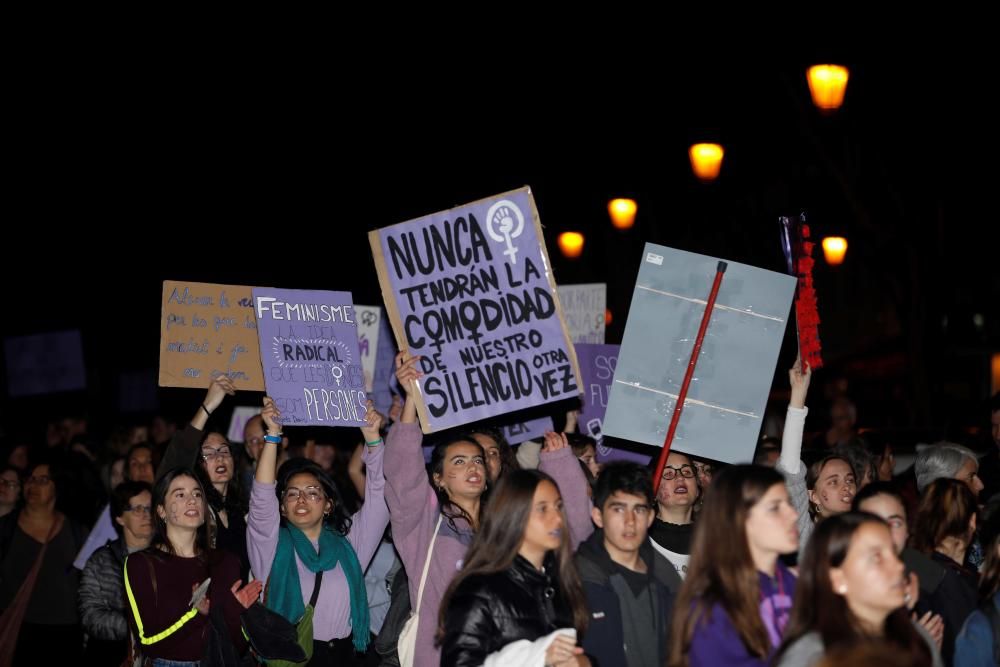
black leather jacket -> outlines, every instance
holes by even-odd
[[[556,581],[546,573],[537,571],[525,558],[517,556],[511,567],[506,571],[485,575],[473,575],[463,581],[452,597],[445,613],[445,633],[442,645],[441,664],[451,667],[481,666],[488,655],[515,641],[524,639],[533,641],[558,629],[574,627],[572,613]],[[554,557],[549,553],[545,562],[545,572],[555,572]]]

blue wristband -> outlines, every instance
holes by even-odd
[[[281,435],[264,435],[264,441],[268,443],[279,444],[283,441]]]

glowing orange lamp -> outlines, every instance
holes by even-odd
[[[822,245],[826,261],[829,265],[834,266],[842,264],[847,250],[847,240],[842,237],[827,237],[822,240]]]
[[[699,143],[691,146],[689,150],[689,156],[694,173],[702,182],[710,182],[717,178],[720,172],[724,151],[721,145],[713,143]]]
[[[807,80],[814,105],[821,110],[829,112],[834,111],[840,107],[843,103],[849,76],[848,68],[837,65],[815,65],[807,69]]]
[[[617,198],[610,201],[608,205],[609,214],[614,227],[621,230],[630,229],[634,224],[637,208],[637,204],[633,199]]]
[[[582,254],[585,241],[584,235],[578,232],[562,232],[558,238],[558,244],[561,251],[564,256],[570,259],[578,258]]]

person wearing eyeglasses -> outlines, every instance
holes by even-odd
[[[701,489],[697,477],[697,472],[689,457],[681,452],[672,450],[669,454],[663,472],[656,498],[657,514],[649,531],[650,540],[657,551],[671,562],[682,580],[686,575],[691,551],[691,544],[694,527],[694,509],[700,497]]]
[[[380,429],[383,419],[369,399],[366,405],[367,426],[361,428],[366,444],[363,460],[366,466],[365,499],[361,509],[350,516],[334,481],[319,465],[307,459],[289,459],[276,471],[276,462],[282,439],[280,412],[271,397],[265,397],[261,415],[267,428],[264,447],[260,455],[251,492],[248,531],[249,554],[254,577],[267,584],[264,604],[294,624],[312,612],[313,645],[309,665],[359,665],[371,639],[368,601],[363,573],[375,554],[390,517],[384,498],[383,447]]]
[[[0,519],[0,610],[8,609],[23,586],[29,587],[24,594],[29,598],[20,628],[13,664],[38,664],[38,646],[46,646],[45,663],[50,664],[78,664],[82,653],[83,639],[77,605],[79,572],[72,567],[73,560],[86,538],[86,529],[64,512],[75,499],[69,487],[71,477],[63,458],[55,453],[49,453],[50,458],[32,462],[29,466],[23,484],[23,505],[17,510]],[[29,575],[41,555],[40,568],[34,581]]]
[[[237,388],[227,376],[219,375],[211,382],[204,398],[187,426],[173,435],[157,471],[157,480],[168,470],[180,466],[192,468],[205,490],[209,513],[207,518],[211,547],[231,553],[239,559],[241,576],[245,581],[251,571],[246,542],[246,515],[249,509],[247,494],[240,474],[242,453],[231,444],[223,433],[207,429],[211,415],[219,408],[227,395],[234,396]]]
[[[20,474],[17,469],[12,466],[4,466],[0,471],[0,518],[14,511],[21,496],[21,487]]]
[[[110,504],[112,518],[119,537],[95,551],[88,561],[82,573],[79,594],[79,609],[83,627],[88,636],[86,651],[86,665],[120,665],[127,655],[128,623],[125,602],[123,573],[126,556],[149,546],[153,531],[151,511],[152,489],[148,483],[140,481],[127,481],[118,485],[112,493]]]

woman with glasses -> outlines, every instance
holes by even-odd
[[[209,418],[228,395],[235,395],[236,388],[228,377],[220,375],[212,381],[202,403],[196,410],[189,425],[173,436],[157,472],[157,477],[176,466],[192,467],[205,490],[209,508],[210,543],[212,547],[233,553],[239,559],[241,576],[245,581],[250,570],[246,541],[246,515],[248,511],[247,497],[239,472],[241,468],[239,451],[231,445],[222,433],[215,431],[205,431]]]
[[[79,592],[79,608],[83,627],[88,636],[86,651],[86,665],[120,665],[127,655],[128,630],[123,577],[124,562],[127,555],[149,547],[153,532],[151,487],[147,482],[127,481],[115,487],[110,500],[111,515],[119,537],[93,553],[83,570]]]
[[[383,449],[380,433],[382,418],[369,400],[366,406],[368,426],[361,429],[367,446],[362,458],[367,466],[365,500],[360,510],[351,517],[345,508],[335,483],[316,463],[305,459],[290,459],[276,472],[276,460],[282,437],[279,411],[271,397],[265,397],[262,415],[267,431],[252,487],[248,520],[249,554],[254,576],[267,584],[264,604],[295,624],[307,614],[312,613],[313,650],[309,665],[361,665],[358,653],[365,653],[370,639],[368,601],[363,574],[378,547],[390,516],[384,500]]]
[[[73,560],[86,538],[86,530],[62,510],[74,499],[69,485],[69,472],[58,458],[50,462],[34,462],[28,467],[23,486],[23,505],[17,510],[0,519],[0,610],[11,605],[23,584],[30,588],[23,594],[30,596],[18,637],[14,664],[37,664],[39,646],[46,647],[45,662],[52,664],[74,664],[79,661],[83,644],[76,599],[80,573],[72,567]],[[42,550],[47,544],[36,579],[31,582],[29,575]]]
[[[7,465],[0,468],[0,517],[5,516],[15,510],[21,496],[21,485],[20,474],[18,470],[12,466]]]
[[[671,450],[664,468],[656,499],[657,515],[649,531],[650,538],[655,549],[670,561],[682,579],[686,576],[691,552],[691,545],[694,528],[694,510],[701,493],[696,470],[688,456],[680,452]]]
[[[210,642],[230,643],[238,654],[246,651],[247,644],[242,633],[240,615],[260,596],[261,582],[242,585],[238,561],[231,553],[210,548],[208,539],[207,510],[202,486],[190,468],[177,468],[165,472],[154,486],[151,500],[154,531],[150,547],[126,557],[124,572],[125,590],[132,632],[146,664],[155,667],[196,667],[206,655]]]

